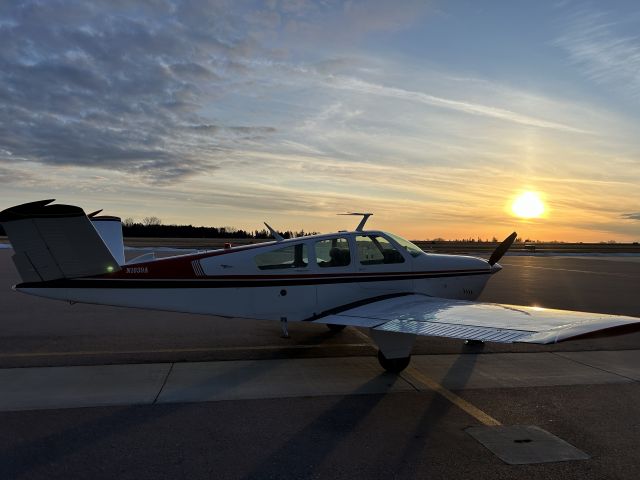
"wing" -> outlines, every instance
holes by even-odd
[[[516,342],[549,344],[594,334],[612,335],[640,330],[640,318],[624,316],[550,309],[503,304],[485,303],[456,300],[413,294],[400,297],[384,299],[322,317],[313,322],[367,327],[379,330],[433,336],[510,343]]]

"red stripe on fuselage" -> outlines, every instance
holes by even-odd
[[[102,275],[97,278],[132,279],[186,279],[205,278],[194,274],[193,266],[191,262],[200,260],[206,258],[228,255],[254,249],[273,245],[276,242],[268,242],[264,243],[237,247],[230,249],[224,249],[192,254],[183,255],[152,260],[147,262],[125,265],[117,272]]]

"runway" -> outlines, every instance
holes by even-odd
[[[486,344],[475,348],[453,340],[421,338],[416,345],[412,365],[398,377],[381,372],[374,356],[375,350],[364,333],[350,328],[335,335],[316,325],[290,324],[291,340],[281,339],[275,323],[69,304],[30,297],[9,290],[17,280],[7,249],[0,253],[0,411],[0,478],[541,478],[638,478],[640,474],[640,385],[640,334],[578,341],[550,346]],[[504,270],[493,278],[480,300],[640,316],[640,264],[635,258],[504,257]],[[590,459],[527,465],[508,465],[464,431],[469,426],[536,425],[578,448]]]

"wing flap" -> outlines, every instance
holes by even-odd
[[[417,335],[488,341],[503,343],[512,343],[518,341],[522,338],[529,336],[533,332],[517,330],[483,327],[468,325],[457,325],[448,323],[428,322],[423,322],[407,320],[394,320],[376,327],[377,330],[417,334]]]
[[[376,301],[324,317],[316,322],[368,327],[380,330],[430,336],[479,340],[506,343],[518,342],[547,344],[595,334],[614,335],[619,333],[640,330],[640,318],[624,316],[561,310],[503,304],[484,303],[447,299],[416,294]]]

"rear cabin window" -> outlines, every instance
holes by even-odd
[[[260,270],[274,270],[281,269],[302,268],[307,267],[308,261],[307,248],[305,244],[297,244],[288,246],[275,250],[260,254],[255,257],[256,264]]]
[[[323,240],[316,242],[315,247],[316,258],[318,266],[323,268],[332,267],[342,267],[350,265],[351,259],[348,238],[340,237],[331,239]]]
[[[356,241],[359,261],[363,265],[394,264],[401,263],[405,261],[401,253],[387,240],[380,236],[370,235],[368,236],[357,236]]]

